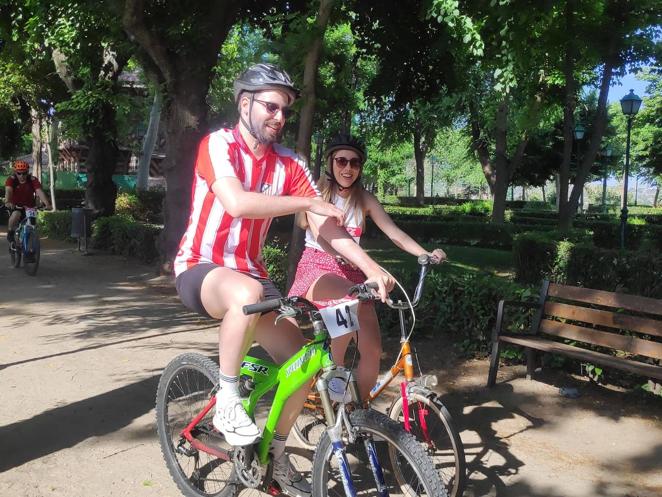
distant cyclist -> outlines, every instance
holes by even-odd
[[[24,209],[17,209],[17,207],[32,208],[36,207],[36,198],[37,196],[48,209],[52,208],[50,202],[42,188],[40,181],[35,177],[29,174],[29,164],[21,160],[14,161],[14,171],[7,179],[5,183],[5,205],[10,212],[8,223],[7,239],[11,244],[14,238],[14,233],[19,223],[25,215]]]

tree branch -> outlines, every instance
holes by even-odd
[[[144,11],[144,0],[126,0],[122,22],[125,30],[130,39],[137,42],[158,69],[163,79],[166,83],[170,83],[176,77],[175,69],[167,52],[167,46],[163,39],[157,35],[155,30],[149,29],[145,22]]]

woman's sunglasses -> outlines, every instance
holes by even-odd
[[[356,157],[350,159],[340,156],[342,157],[334,157],[333,159],[339,167],[344,168],[349,164],[353,169],[357,169],[361,167],[362,163],[360,158]]]
[[[279,105],[272,102],[265,101],[258,99],[253,99],[264,106],[268,114],[272,115],[276,115],[280,111],[285,119],[292,115],[293,111],[290,107],[280,107]]]

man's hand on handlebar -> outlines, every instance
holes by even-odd
[[[5,202],[5,205],[6,209],[11,211],[14,207],[14,204],[11,202]]]
[[[381,302],[386,302],[388,297],[388,293],[393,289],[395,285],[395,281],[393,277],[383,272],[379,272],[371,275],[367,275],[366,284],[373,283],[379,287],[376,291],[380,298]]]

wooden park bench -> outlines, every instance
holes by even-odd
[[[499,362],[501,343],[518,345],[526,348],[527,364],[527,378],[531,378],[535,369],[537,351],[564,355],[580,361],[623,370],[649,378],[662,381],[662,300],[624,294],[556,284],[544,280],[538,302],[516,302],[503,300],[499,302],[496,324],[493,334],[490,367],[487,384],[489,388],[495,384]],[[529,331],[520,333],[504,333],[502,329],[506,307],[516,307],[534,309]]]

